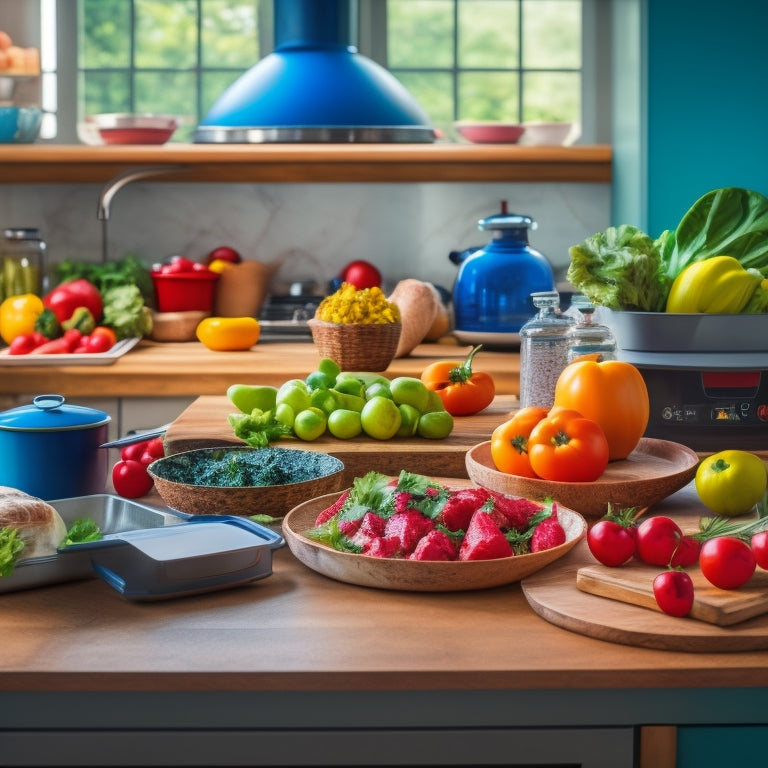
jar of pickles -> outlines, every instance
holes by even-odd
[[[39,229],[29,228],[8,228],[3,231],[3,238],[0,242],[0,300],[15,295],[31,293],[42,297],[45,287],[46,246]]]

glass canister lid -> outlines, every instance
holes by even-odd
[[[105,412],[87,407],[67,404],[63,396],[55,394],[43,394],[35,397],[30,404],[11,409],[0,413],[0,430],[19,431],[51,431],[68,430],[99,426],[111,422],[111,417]]]

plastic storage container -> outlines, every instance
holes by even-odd
[[[568,333],[575,323],[573,318],[560,312],[558,291],[543,291],[531,293],[531,299],[538,313],[522,326],[520,333],[520,399],[521,407],[536,406],[551,408],[554,401],[555,388],[559,375],[567,364],[569,344]]]
[[[576,322],[567,332],[568,344],[567,361],[571,362],[582,357],[586,357],[600,361],[617,359],[617,341],[611,329],[597,320],[595,316],[595,307],[584,294],[575,294],[571,301],[571,307],[574,311]]]

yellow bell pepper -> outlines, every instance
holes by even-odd
[[[17,336],[34,333],[36,319],[43,313],[44,306],[40,297],[34,294],[29,293],[11,296],[5,299],[0,305],[0,336],[5,343],[10,345]]]
[[[721,255],[707,258],[689,265],[676,277],[671,287],[666,304],[666,312],[677,313],[720,313],[737,314],[744,311],[756,290],[761,287],[764,280],[757,270],[746,270],[735,257]]]
[[[196,329],[196,336],[207,348],[216,351],[233,351],[248,350],[258,341],[260,334],[260,326],[258,320],[252,317],[208,317],[201,320]]]

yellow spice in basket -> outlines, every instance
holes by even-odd
[[[398,306],[388,300],[379,287],[356,289],[354,285],[344,282],[336,292],[323,299],[318,306],[315,315],[316,319],[326,322],[341,324],[380,324],[400,322],[401,318]]]

